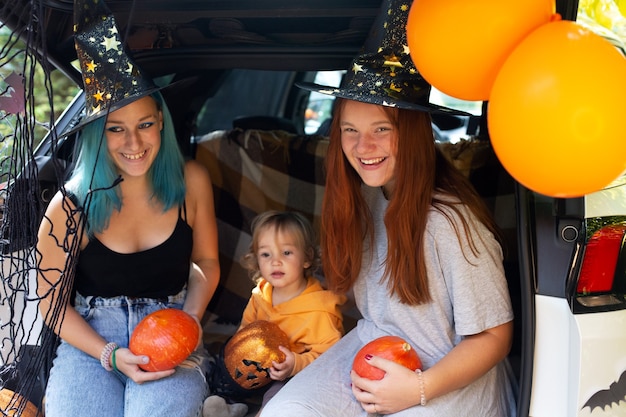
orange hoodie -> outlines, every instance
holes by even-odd
[[[269,282],[262,278],[252,293],[251,297],[244,311],[240,328],[256,320],[266,320],[277,324],[287,335],[292,343],[290,348],[295,354],[295,365],[291,376],[295,375],[341,338],[343,334],[343,319],[340,306],[346,301],[346,297],[324,289],[316,278],[309,276],[306,289],[297,297],[277,305],[272,305],[272,294],[273,288]]]

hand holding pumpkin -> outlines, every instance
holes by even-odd
[[[354,371],[350,372],[352,392],[355,398],[366,412],[382,415],[397,413],[408,408],[416,406],[420,403],[420,392],[418,375],[413,371],[388,359],[373,355],[369,360],[370,364],[385,373],[384,378],[377,380],[361,377]]]
[[[147,315],[135,328],[131,336],[129,346],[130,351],[137,355],[145,355],[149,357],[149,362],[137,364],[145,371],[160,371],[173,369],[183,361],[195,350],[199,343],[198,328],[198,319],[181,310],[170,308],[166,308]]]
[[[286,334],[274,323],[263,320],[259,320],[249,324],[238,331],[228,341],[224,349],[224,364],[232,379],[241,387],[245,389],[256,389],[271,383],[270,370],[275,364],[284,363],[286,354],[280,347],[290,347],[290,341]]]
[[[175,371],[173,368],[165,370],[152,372],[144,371],[141,367],[149,363],[149,357],[145,355],[135,355],[129,348],[118,348],[115,353],[116,357],[116,368],[136,383],[141,384],[145,382],[156,380],[172,375]]]
[[[292,373],[295,366],[295,354],[287,348],[282,346],[278,346],[279,350],[285,354],[285,359],[281,362],[273,361],[272,365],[269,369],[270,379],[278,381],[282,381],[289,377]]]
[[[422,367],[420,358],[411,345],[401,338],[396,336],[383,336],[368,343],[359,350],[354,358],[351,375],[352,383],[352,390],[355,397],[361,404],[364,410],[380,414],[388,414],[397,412],[413,405],[410,395],[400,394],[403,387],[412,387],[417,385],[406,382],[418,377],[413,371]]]
[[[418,355],[411,345],[401,338],[396,336],[383,336],[368,343],[356,353],[353,363],[353,369],[359,376],[371,379],[378,380],[384,378],[385,372],[371,365],[367,359],[367,356],[379,356],[397,363],[406,367],[414,371],[422,366],[421,361]]]

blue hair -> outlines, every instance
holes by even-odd
[[[86,125],[79,137],[79,150],[76,166],[66,188],[77,198],[79,203],[85,209],[87,221],[87,232],[90,237],[105,230],[108,226],[113,210],[120,210],[122,205],[120,191],[116,186],[119,175],[116,167],[106,148],[104,131],[106,118],[102,117]],[[182,206],[186,193],[184,177],[184,159],[177,142],[170,112],[161,94],[157,92],[152,95],[163,115],[163,125],[160,150],[147,174],[153,190],[153,197],[162,203],[165,211],[177,205]]]

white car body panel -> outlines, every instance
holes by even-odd
[[[529,407],[531,417],[567,417],[575,416],[576,407],[575,394],[578,390],[578,372],[575,358],[580,356],[580,345],[576,342],[579,338],[575,321],[566,300],[561,298],[537,295],[535,301],[537,322],[535,328],[535,350],[531,402]]]
[[[535,299],[537,315],[534,366],[532,392],[529,416],[537,417],[626,417],[626,388],[621,388],[622,401],[602,406],[585,406],[588,400],[598,392],[609,389],[611,385],[621,378],[626,383],[626,310],[573,315],[566,299],[538,295]],[[612,385],[616,392],[620,390],[617,385]]]
[[[599,416],[626,417],[626,310],[610,312],[574,315],[579,329],[579,334],[583,335],[580,363],[580,386],[578,394],[578,417]],[[604,400],[595,394],[609,390],[613,391],[615,395],[622,399],[619,403],[607,402],[600,406]],[[612,385],[621,378],[622,386]],[[590,405],[585,406],[589,400]],[[592,397],[597,398],[590,401]]]

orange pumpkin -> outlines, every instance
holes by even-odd
[[[285,354],[278,349],[279,345],[290,349],[290,340],[276,323],[260,320],[251,323],[240,330],[228,341],[224,348],[224,364],[231,378],[241,387],[248,390],[260,388],[268,384],[271,380],[269,373],[273,361],[279,363],[285,361]]]
[[[135,328],[130,338],[129,349],[136,355],[146,355],[150,359],[148,363],[139,367],[146,371],[159,371],[173,369],[187,358],[195,349],[198,344],[199,336],[199,327],[196,320],[192,316],[181,310],[173,308],[166,308],[147,315]]]
[[[362,348],[359,351],[356,355],[353,362],[353,370],[360,376],[368,379],[379,380],[383,378],[386,373],[382,370],[371,365],[364,359],[367,354],[384,358],[390,360],[406,367],[414,371],[422,366],[421,361],[416,351],[403,339],[397,336],[383,336],[368,343]]]
[[[34,404],[27,400],[22,396],[6,388],[0,389],[0,415],[11,417],[17,416],[26,417],[42,417],[43,415]]]

